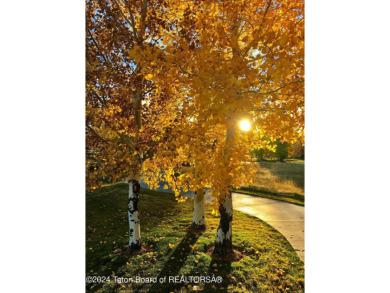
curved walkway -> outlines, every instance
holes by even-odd
[[[243,194],[233,192],[233,208],[256,217],[264,221],[273,227],[286,237],[293,247],[302,261],[304,261],[304,207],[289,203],[271,199],[264,198]],[[172,193],[172,190],[168,189],[167,190],[162,188],[163,183],[160,183],[160,187],[156,190],[160,191]],[[181,195],[191,198],[194,196],[193,192],[186,192]],[[206,201],[211,202],[211,196],[210,192],[206,192]],[[148,188],[144,182],[140,182],[143,188]]]
[[[304,260],[304,207],[289,203],[271,199],[264,198],[243,194],[233,193],[233,208],[246,213],[257,217],[271,225],[282,234],[283,234],[293,247],[303,262]]]

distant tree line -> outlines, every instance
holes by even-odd
[[[270,161],[277,160],[283,162],[288,158],[299,159],[304,159],[304,146],[300,140],[294,143],[290,143],[284,142],[277,140],[273,142],[269,139],[264,139],[268,141],[268,147],[259,148],[252,151],[253,156],[259,161],[268,160],[272,160]]]

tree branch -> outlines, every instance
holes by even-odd
[[[266,15],[268,12],[270,6],[272,2],[272,0],[269,0],[266,8],[264,12],[263,17],[258,30],[256,34],[256,35],[260,35],[260,33],[262,29],[263,24],[265,20]],[[244,57],[247,54],[251,47],[249,43],[248,46],[245,48],[244,53]]]
[[[137,36],[135,32],[132,24],[125,15],[121,9],[119,3],[118,4],[117,0],[113,0],[118,6],[118,8],[122,16],[126,22],[130,25],[132,32],[134,35],[134,36],[136,40]]]
[[[300,80],[298,81],[292,82],[276,89],[268,92],[263,92],[263,93],[256,91],[250,91],[242,92],[238,92],[238,94],[251,94],[268,95],[274,93],[288,86],[288,85],[300,83],[305,81],[304,80]]]
[[[131,23],[132,25],[131,24],[134,33],[136,37],[137,40],[139,35],[137,29],[135,25],[135,22],[133,14],[131,10],[131,8],[128,1],[127,0],[123,0],[125,4],[129,11]]]
[[[105,139],[100,136],[92,127],[87,124],[86,123],[86,127],[98,138],[102,141],[107,144],[109,144],[109,142]]]
[[[145,23],[147,7],[147,0],[143,0],[142,4],[141,11],[140,33],[139,38],[140,38],[142,38],[145,31],[146,24]],[[142,40],[140,39],[140,43]]]

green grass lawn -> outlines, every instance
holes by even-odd
[[[288,180],[292,180],[298,187],[304,189],[304,161],[300,160],[290,160],[286,162],[276,162],[260,161],[259,163],[261,167],[269,170],[275,175],[282,179]]]
[[[104,284],[87,284],[87,292],[267,292],[304,292],[304,266],[288,241],[277,231],[259,219],[235,211],[233,221],[233,245],[238,259],[219,259],[209,255],[212,250],[219,219],[211,215],[211,209],[207,206],[207,219],[208,229],[202,233],[195,233],[187,229],[192,219],[192,200],[182,203],[177,203],[171,194],[141,189],[139,205],[143,243],[143,252],[136,255],[129,255],[126,251],[128,240],[128,230],[127,207],[128,185],[123,182],[102,187],[92,193],[86,193],[86,274],[90,276],[114,276],[131,278],[139,277],[190,276],[222,276],[222,283],[203,284],[205,283],[121,284],[111,281]]]

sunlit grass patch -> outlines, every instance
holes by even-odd
[[[302,188],[298,187],[295,181],[287,178],[293,176],[297,176],[303,182],[303,163],[300,168],[296,169],[296,166],[291,167],[289,163],[269,162],[252,162],[255,173],[255,179],[251,186],[242,187],[233,191],[237,192],[267,198],[279,200],[304,206],[304,191]],[[275,171],[276,166],[278,167],[278,171]],[[263,167],[267,163],[267,168]],[[284,167],[288,165],[290,167]],[[295,171],[291,171],[292,168]]]

